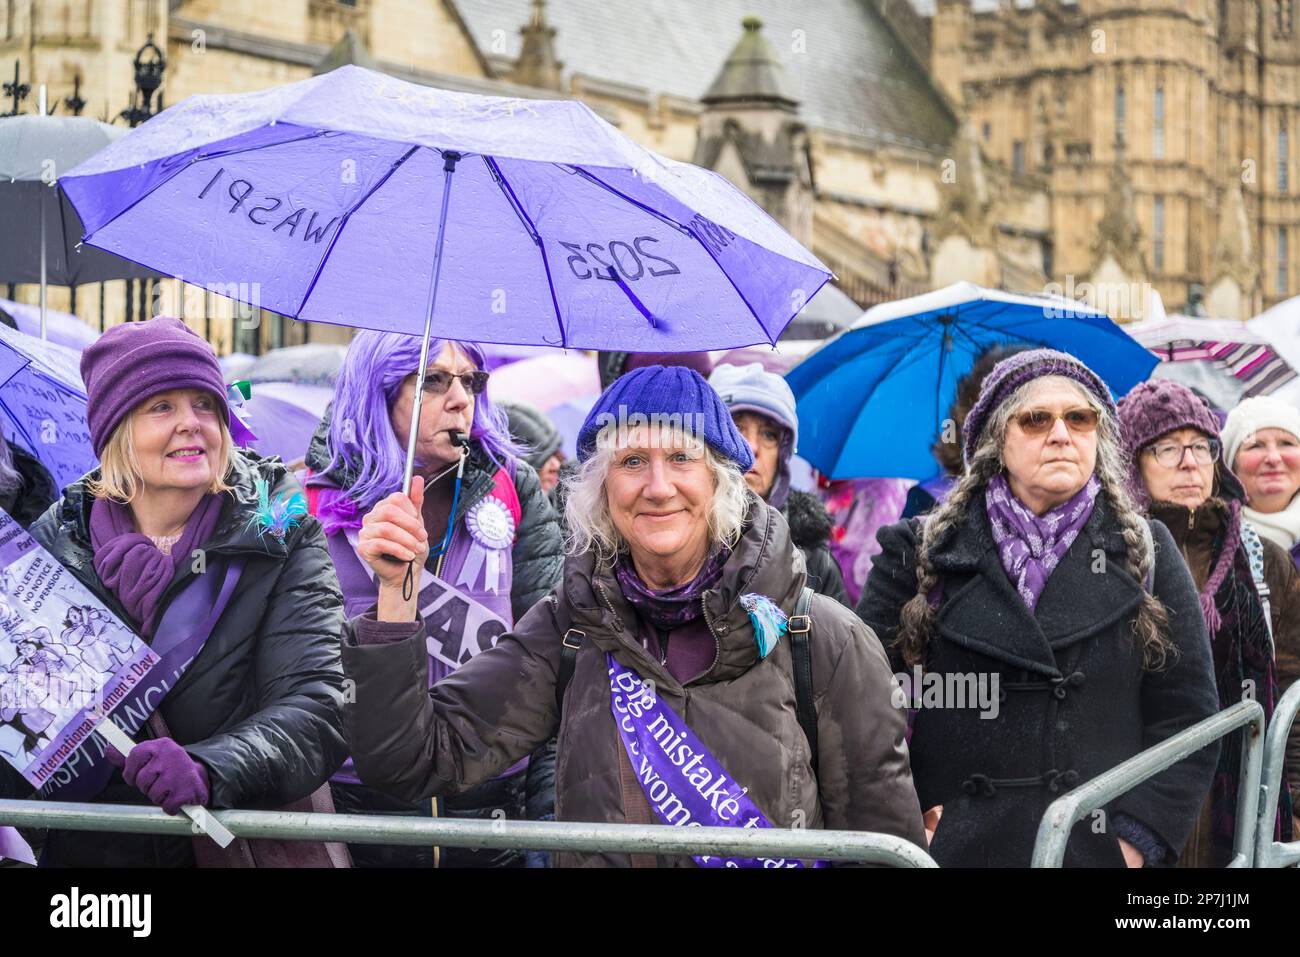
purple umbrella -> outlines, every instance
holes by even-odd
[[[189,97],[65,175],[60,182],[85,224],[85,242],[229,296],[297,319],[424,335],[490,342],[649,352],[696,351],[775,341],[796,312],[830,277],[828,269],[740,191],[711,171],[666,159],[642,148],[576,101],[485,97],[427,88],[349,65],[318,77],[258,93]]]
[[[256,436],[248,445],[264,456],[277,455],[287,462],[292,462],[305,455],[312,436],[333,396],[333,390],[324,387],[285,382],[267,383],[253,383],[250,398],[244,401],[241,407],[245,420]]]
[[[80,351],[98,338],[99,333],[74,315],[54,310],[46,309],[46,338],[51,342]],[[13,319],[19,331],[31,336],[41,337],[41,307],[0,298],[0,311]]]

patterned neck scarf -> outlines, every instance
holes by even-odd
[[[989,481],[986,494],[986,507],[995,544],[1003,567],[1030,611],[1034,611],[1051,573],[1072,545],[1092,512],[1101,484],[1094,474],[1070,500],[1038,517],[1014,496],[1003,473]]]
[[[729,549],[719,548],[708,557],[698,573],[691,581],[667,590],[657,591],[647,587],[636,572],[629,555],[625,553],[615,561],[614,571],[624,597],[641,617],[658,629],[673,630],[700,617],[703,612],[699,598],[721,578],[723,568],[730,554]]]

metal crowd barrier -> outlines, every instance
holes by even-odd
[[[1265,735],[1264,708],[1256,701],[1244,700],[1144,751],[1076,788],[1051,804],[1039,826],[1031,867],[1061,867],[1071,830],[1085,815],[1109,802],[1182,759],[1240,728],[1250,726],[1242,741],[1242,763],[1233,857],[1229,867],[1251,867],[1255,864],[1260,787]],[[1300,699],[1291,696],[1291,714]],[[1274,716],[1274,731],[1281,711],[1280,706]],[[1273,805],[1276,809],[1276,794],[1274,790]]]
[[[1281,789],[1288,786],[1282,776],[1287,737],[1300,706],[1300,684],[1295,684],[1278,701],[1268,728],[1264,746],[1260,809],[1255,850],[1254,867],[1290,867],[1300,862],[1300,834],[1290,843],[1285,844],[1274,840],[1274,826]]]
[[[686,827],[495,820],[395,819],[387,816],[239,810],[219,810],[210,813],[238,837],[403,845],[432,845],[477,848],[522,848],[548,851],[637,853],[802,859],[881,864],[896,867],[929,868],[938,866],[922,849],[899,837],[869,832],[801,829],[743,829],[716,827]],[[148,806],[0,800],[0,824],[31,827],[187,836],[193,833],[190,821]]]

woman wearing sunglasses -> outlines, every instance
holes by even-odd
[[[1064,793],[1218,711],[1208,640],[1191,577],[1164,525],[1144,520],[1130,498],[1114,403],[1105,384],[1086,366],[1064,353],[1037,348],[1000,361],[986,378],[962,429],[966,471],[934,513],[884,528],[858,613],[884,643],[894,665],[913,685],[898,701],[916,710],[910,742],[913,777],[932,838],[929,851],[942,866],[1027,866],[1046,808]],[[1139,785],[1074,828],[1065,853],[1066,866],[1133,866],[1169,862],[1181,852],[1210,786],[1218,750],[1212,745]]]
[[[537,475],[510,440],[505,415],[488,400],[482,352],[475,344],[432,340],[422,395],[413,494],[423,488],[422,516],[430,555],[423,568],[411,567],[408,587],[419,591],[419,606],[426,626],[429,682],[434,684],[489,647],[557,583],[564,557],[558,520],[540,486]],[[340,372],[335,398],[306,455],[309,509],[323,522],[350,618],[374,606],[380,590],[375,571],[363,555],[368,534],[362,520],[384,497],[401,490],[421,345],[418,337],[363,331],[354,337]],[[411,807],[362,784],[349,760],[332,780],[336,808],[345,812],[473,817],[538,818],[551,813],[553,754],[540,751],[532,762],[525,758],[498,777],[452,797]],[[447,849],[354,845],[352,851],[356,866],[523,866],[523,851]]]
[[[1211,639],[1220,707],[1233,705],[1248,691],[1262,704],[1270,721],[1276,700],[1300,675],[1300,578],[1286,550],[1261,535],[1243,516],[1245,493],[1236,476],[1224,465],[1218,423],[1206,402],[1181,384],[1155,380],[1135,387],[1118,405],[1125,441],[1132,457],[1130,488],[1137,505],[1167,526],[1188,565],[1199,592],[1201,611]],[[1240,731],[1223,742],[1213,788],[1179,863],[1184,866],[1223,867],[1231,860],[1239,773]],[[1300,722],[1291,730],[1286,771],[1291,794],[1300,793]],[[1291,841],[1291,795],[1284,788],[1279,805],[1276,839]]]

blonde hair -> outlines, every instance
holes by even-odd
[[[143,489],[143,476],[133,443],[132,426],[136,413],[134,409],[115,426],[100,456],[100,477],[89,481],[89,490],[95,498],[111,499],[125,505],[133,501]],[[233,444],[227,423],[219,419],[221,438],[213,480],[207,491],[214,494],[228,491],[232,488],[224,480],[230,469]]]
[[[566,538],[566,551],[571,555],[578,555],[594,549],[598,563],[608,563],[628,547],[613,522],[604,485],[608,470],[616,452],[615,424],[611,423],[601,430],[593,453],[567,481],[567,497],[565,503],[565,521],[569,531]],[[748,488],[743,475],[737,466],[715,453],[712,448],[678,430],[673,430],[676,447],[700,447],[714,479],[714,496],[708,511],[709,539],[732,548],[740,538],[748,508]]]

